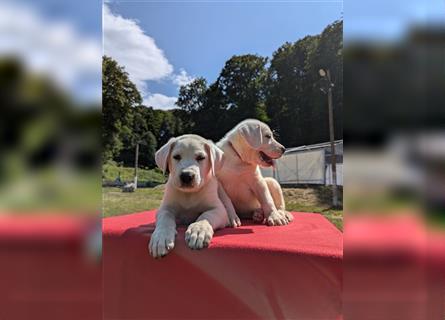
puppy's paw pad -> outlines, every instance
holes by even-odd
[[[210,243],[213,236],[214,231],[210,224],[207,221],[203,220],[190,224],[185,234],[185,240],[189,248],[199,250],[208,247]]]

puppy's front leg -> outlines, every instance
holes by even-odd
[[[207,211],[199,216],[196,222],[190,224],[185,234],[185,240],[188,246],[192,249],[201,249],[209,246],[215,230],[220,228],[224,228],[228,223],[228,219],[227,214],[224,207],[221,204],[221,206]]]
[[[267,224],[272,226],[275,225],[285,225],[289,223],[289,221],[284,214],[280,211],[278,211],[274,203],[273,199],[266,182],[262,177],[257,177],[256,182],[254,188],[254,192],[256,195],[259,202],[260,202],[261,208],[264,214],[264,218]]]
[[[239,218],[236,213],[235,209],[232,202],[225,191],[221,183],[218,183],[218,195],[226,210],[228,215],[229,220],[228,222],[230,226],[235,228],[241,226],[241,222]]]
[[[158,212],[156,218],[156,226],[154,231],[150,238],[149,247],[149,251],[151,255],[155,258],[159,258],[164,256],[170,252],[174,248],[174,244],[176,233],[176,223],[174,214],[170,211],[165,208],[161,207]]]

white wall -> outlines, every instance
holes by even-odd
[[[276,161],[276,167],[274,171],[270,168],[262,169],[262,175],[276,178],[281,184],[323,184],[325,180],[325,160],[324,149],[320,150],[316,150],[304,151],[286,154],[281,158]]]
[[[336,167],[337,185],[342,185],[343,187],[343,163],[339,164],[336,164]],[[332,183],[332,167],[329,163],[326,167],[326,185],[331,185]]]

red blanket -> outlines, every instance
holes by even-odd
[[[87,320],[100,319],[102,314],[102,290],[101,267],[99,261],[87,256],[85,251],[87,236],[96,229],[97,219],[86,217],[51,215],[46,216],[34,215],[17,216],[11,215],[0,215],[0,319],[17,320],[54,320],[58,319],[71,320]]]
[[[346,319],[372,320],[377,319],[401,319],[406,320],[431,319],[444,319],[445,311],[445,238],[442,230],[437,228],[430,230],[420,216],[414,215],[399,214],[397,215],[367,215],[349,216],[346,226],[345,241],[344,286],[343,298],[344,306],[343,310]]]
[[[243,226],[235,229],[227,228],[216,232],[209,248],[201,251],[193,251],[186,247],[184,240],[184,227],[179,227],[174,250],[165,258],[156,261],[149,255],[147,247],[150,235],[154,231],[155,211],[103,219],[104,319],[151,319],[155,318],[174,319],[208,319],[213,318],[238,319],[341,319],[342,263],[342,234],[320,214],[294,213],[295,221],[287,226],[269,227],[243,221]]]

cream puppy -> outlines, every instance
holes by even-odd
[[[156,226],[149,243],[149,253],[156,258],[164,256],[173,249],[176,235],[176,224],[188,225],[185,237],[187,245],[192,249],[201,249],[208,246],[216,229],[225,227],[229,222],[226,210],[219,196],[223,190],[218,190],[219,185],[214,173],[222,164],[223,152],[210,141],[196,135],[184,135],[177,138],[173,138],[156,152],[155,159],[157,165],[165,172],[170,172],[166,186],[164,196],[156,217]],[[232,204],[226,204],[229,208]]]
[[[274,165],[274,159],[280,158],[286,149],[274,139],[273,133],[267,125],[257,120],[250,119],[242,122],[229,132],[217,144],[224,152],[224,164],[217,174],[218,179],[232,202],[237,214],[244,218],[252,218],[257,221],[265,222],[269,225],[284,225],[293,220],[293,216],[285,210],[285,205],[282,191],[278,182],[272,178],[263,178],[259,167],[269,167]],[[229,216],[235,214],[230,207],[227,208]]]

